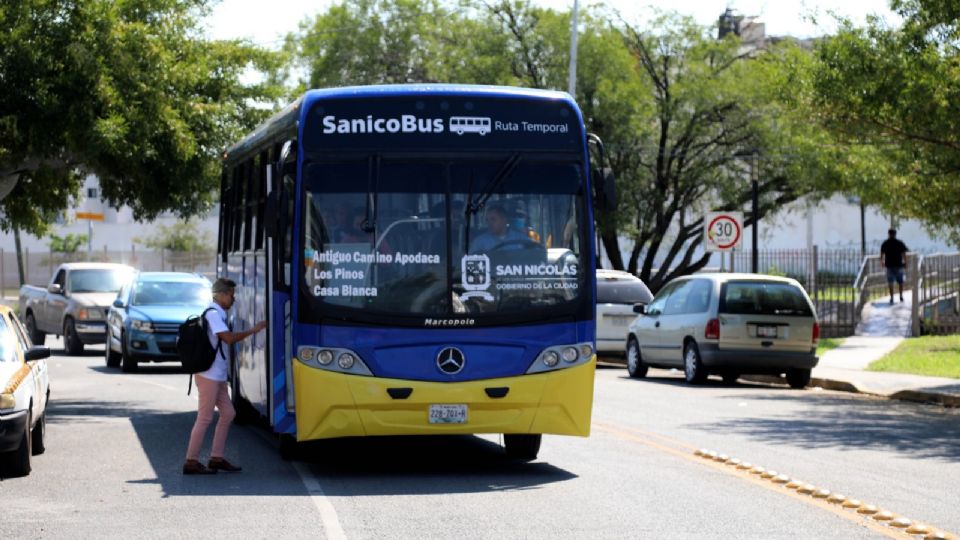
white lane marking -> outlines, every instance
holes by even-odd
[[[310,470],[304,464],[297,462],[293,462],[292,465],[297,472],[307,490],[312,502],[319,511],[323,527],[326,534],[326,538],[333,540],[344,540],[347,538],[340,524],[336,511],[325,494],[317,478],[311,474]]]
[[[336,511],[325,494],[318,480],[309,470],[306,466],[298,462],[293,462],[292,464],[320,515],[322,525],[326,533],[326,538],[333,540],[346,540],[347,537],[340,524]],[[167,385],[135,377],[128,377],[129,379],[177,392],[177,389]],[[255,433],[272,442],[270,438],[260,430],[255,429]],[[193,392],[192,397],[198,401],[198,394]]]
[[[132,380],[146,384],[151,385],[173,391],[177,391],[177,389],[171,386],[140,378],[136,377],[129,377],[129,376],[124,379]],[[197,395],[194,395],[195,400]]]

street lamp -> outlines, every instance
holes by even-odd
[[[568,93],[575,99],[576,78],[577,60],[577,45],[578,31],[577,27],[578,21],[578,0],[574,0],[572,15],[570,53],[568,88]]]
[[[751,214],[753,218],[752,235],[751,272],[758,273],[759,261],[758,251],[759,199],[759,188],[758,184],[759,166],[759,152],[755,149],[751,149],[734,154],[734,157],[741,158],[750,158],[750,171],[752,195],[752,207]]]

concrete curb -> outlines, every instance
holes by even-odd
[[[960,396],[920,390],[902,390],[889,394],[875,392],[865,388],[858,387],[855,383],[841,380],[812,377],[809,387],[820,387],[827,390],[841,391],[913,402],[935,404],[941,405],[945,407],[955,408],[960,407]],[[789,385],[784,377],[768,375],[744,375],[740,379],[757,382],[780,385]]]

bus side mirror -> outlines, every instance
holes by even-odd
[[[603,171],[602,183],[603,181],[603,202],[607,211],[615,211],[617,208],[618,201],[616,189],[615,176],[611,168],[605,168]]]
[[[639,304],[634,304],[633,309],[634,313],[642,315],[646,313],[646,306],[645,304],[637,303]]]

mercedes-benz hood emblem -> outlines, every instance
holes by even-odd
[[[447,347],[440,351],[437,357],[436,362],[437,367],[445,374],[452,375],[459,373],[465,367],[465,357],[462,351],[453,347]]]

